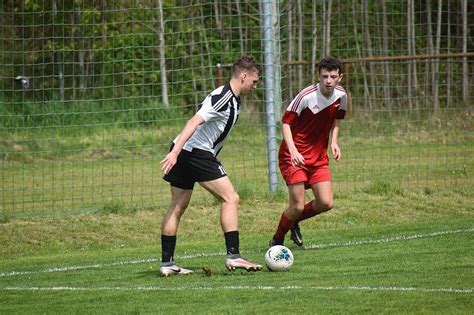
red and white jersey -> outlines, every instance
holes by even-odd
[[[344,119],[347,108],[347,95],[344,89],[340,86],[336,86],[331,97],[327,98],[320,91],[319,84],[315,84],[303,89],[291,102],[282,118],[282,123],[290,125],[294,143],[299,153],[303,155],[306,166],[316,166],[325,165],[329,163],[327,152],[330,132],[336,119]],[[291,157],[285,141],[283,140],[280,146],[279,155],[279,163],[291,163]]]

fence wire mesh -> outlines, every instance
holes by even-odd
[[[0,3],[0,115],[1,191],[0,214],[11,217],[22,217],[161,208],[168,204],[169,186],[163,181],[159,162],[167,152],[171,141],[210,91],[230,78],[229,65],[243,53],[253,54],[263,62],[262,24],[262,3],[258,1],[173,1],[81,0],[21,1],[5,0]],[[335,189],[339,192],[390,186],[430,190],[472,185],[473,153],[472,99],[474,82],[474,56],[473,37],[474,3],[466,1],[363,0],[301,1],[272,1],[274,36],[277,72],[274,79],[278,104],[275,109],[277,122],[289,102],[300,90],[318,80],[317,61],[325,55],[332,55],[344,60],[345,72],[342,84],[352,94],[352,108],[348,118],[343,122],[340,138],[343,160],[332,166]],[[266,193],[268,189],[266,122],[264,87],[262,83],[254,94],[245,98],[239,123],[222,153],[221,159],[241,196]],[[196,187],[195,201],[212,205],[212,199]]]

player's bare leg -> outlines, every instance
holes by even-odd
[[[215,180],[200,183],[202,187],[203,187],[214,195],[221,203],[221,214],[220,219],[223,232],[226,239],[227,255],[225,263],[226,268],[230,271],[234,271],[236,269],[243,269],[247,271],[258,271],[262,269],[261,265],[253,263],[240,256],[239,249],[238,220],[238,207],[240,199],[232,184],[227,176]]]
[[[288,185],[289,199],[289,204],[288,208],[283,212],[289,220],[294,221],[298,219],[302,213],[304,209],[305,201],[305,190],[304,183],[299,183],[292,185]]]
[[[293,226],[290,230],[291,232],[291,238],[296,245],[301,246],[303,245],[303,238],[299,224],[300,221],[308,219],[314,216],[319,214],[330,210],[333,206],[334,200],[333,202],[332,181],[326,181],[324,182],[316,183],[311,186],[315,199],[305,205],[302,213]]]
[[[326,181],[324,182],[316,183],[311,186],[315,198],[312,202],[313,207],[313,211],[318,214],[328,211],[333,207],[334,203],[332,185],[332,181]]]
[[[193,190],[185,190],[175,187],[171,186],[171,202],[167,212],[162,222],[161,227],[161,231],[163,235],[176,235],[179,224],[180,218],[184,213],[189,204],[192,194]]]
[[[176,236],[180,220],[188,205],[192,195],[192,190],[185,190],[171,186],[171,203],[161,225],[162,243],[162,263],[159,270],[160,274],[165,277],[176,275],[185,275],[192,274],[193,270],[186,269],[179,266],[174,262],[174,250],[176,242]]]
[[[204,182],[200,182],[200,185],[207,190],[217,198],[221,203],[221,213],[220,217],[221,227],[224,232],[234,231],[238,230],[238,206],[240,199],[231,182],[227,176],[225,176],[218,179]]]
[[[276,231],[273,237],[270,241],[269,246],[279,245],[283,245],[285,236],[288,231],[294,226],[294,222],[299,218],[304,209],[305,188],[304,183],[298,183],[296,184],[288,185],[289,199],[289,205],[282,214]]]

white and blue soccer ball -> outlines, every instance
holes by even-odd
[[[285,271],[289,270],[292,265],[293,265],[294,259],[293,255],[289,248],[282,245],[275,245],[268,249],[265,255],[265,260],[267,268],[271,271],[279,272],[281,271]]]

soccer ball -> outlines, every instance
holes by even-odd
[[[267,267],[270,271],[275,271],[275,272],[288,270],[293,264],[294,260],[293,255],[289,248],[282,245],[275,245],[268,249],[265,255],[265,260]]]

